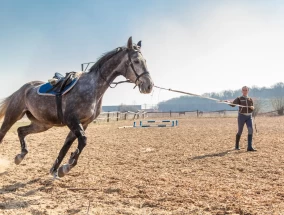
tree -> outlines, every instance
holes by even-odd
[[[255,99],[254,102],[254,110],[252,116],[253,114],[253,117],[257,116],[260,111],[261,111],[264,106],[264,104],[263,100],[259,99]]]
[[[278,115],[283,115],[284,113],[284,98],[282,97],[275,97],[270,100],[271,102],[271,104],[273,108],[273,110],[277,111]]]

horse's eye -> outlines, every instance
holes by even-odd
[[[134,60],[134,63],[139,64],[139,60]]]

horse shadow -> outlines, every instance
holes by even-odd
[[[0,172],[0,176],[7,175],[9,173],[6,171],[1,173]]]
[[[237,151],[234,149],[230,149],[232,150],[228,150],[221,152],[215,153],[204,155],[192,157],[190,160],[197,160],[206,158],[215,157],[222,157],[227,155],[231,153],[232,152],[236,152],[233,154],[240,154],[246,152],[244,151]]]
[[[38,191],[43,192],[49,192],[54,188],[53,184],[55,180],[56,179],[42,179],[45,177],[40,177],[35,179],[31,180],[26,183],[18,182],[15,183],[10,185],[4,186],[0,189],[0,195],[3,194],[7,194],[11,193],[15,195],[14,197],[5,198],[5,202],[0,202],[0,215],[1,213],[2,215],[1,210],[10,210],[14,209],[15,210],[23,208],[27,208],[31,205],[37,205],[39,204],[38,200],[32,199],[27,200],[19,199],[19,197],[27,197],[36,194]],[[34,189],[29,190],[26,192],[21,194],[17,193],[17,190],[22,189],[33,184],[38,184],[42,186],[36,186],[36,188]],[[69,209],[68,208],[67,213],[71,215],[79,214],[81,211],[81,209]],[[41,212],[40,209],[34,209],[30,208],[32,214],[42,214],[42,210]]]
[[[6,194],[10,193],[16,195],[16,196],[25,197],[35,194],[36,192],[51,189],[48,185],[52,183],[52,181],[46,181],[42,182],[40,177],[39,178],[28,181],[27,183],[17,182],[13,184],[4,186],[0,189],[0,195]],[[22,200],[18,200],[20,199],[9,197],[11,198],[6,198],[6,202],[0,202],[0,211],[3,210],[26,208],[30,206],[28,205],[35,204],[37,200],[26,200],[28,201]],[[26,193],[20,194],[16,193],[17,191],[18,190],[24,188],[28,185],[34,184],[36,183],[45,184],[35,189],[27,191]]]

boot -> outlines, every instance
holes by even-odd
[[[258,151],[252,147],[252,134],[249,134],[248,137],[248,146],[247,151]]]
[[[240,150],[239,144],[240,138],[241,136],[238,134],[236,134],[236,141],[235,146],[235,150]]]

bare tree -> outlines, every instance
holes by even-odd
[[[254,102],[254,106],[253,117],[257,116],[259,112],[263,109],[264,105],[264,104],[263,100],[262,100],[258,98],[259,99],[255,99]]]
[[[282,97],[275,97],[270,100],[271,102],[271,104],[273,108],[273,110],[277,111],[278,115],[283,115],[284,113],[284,98]]]

